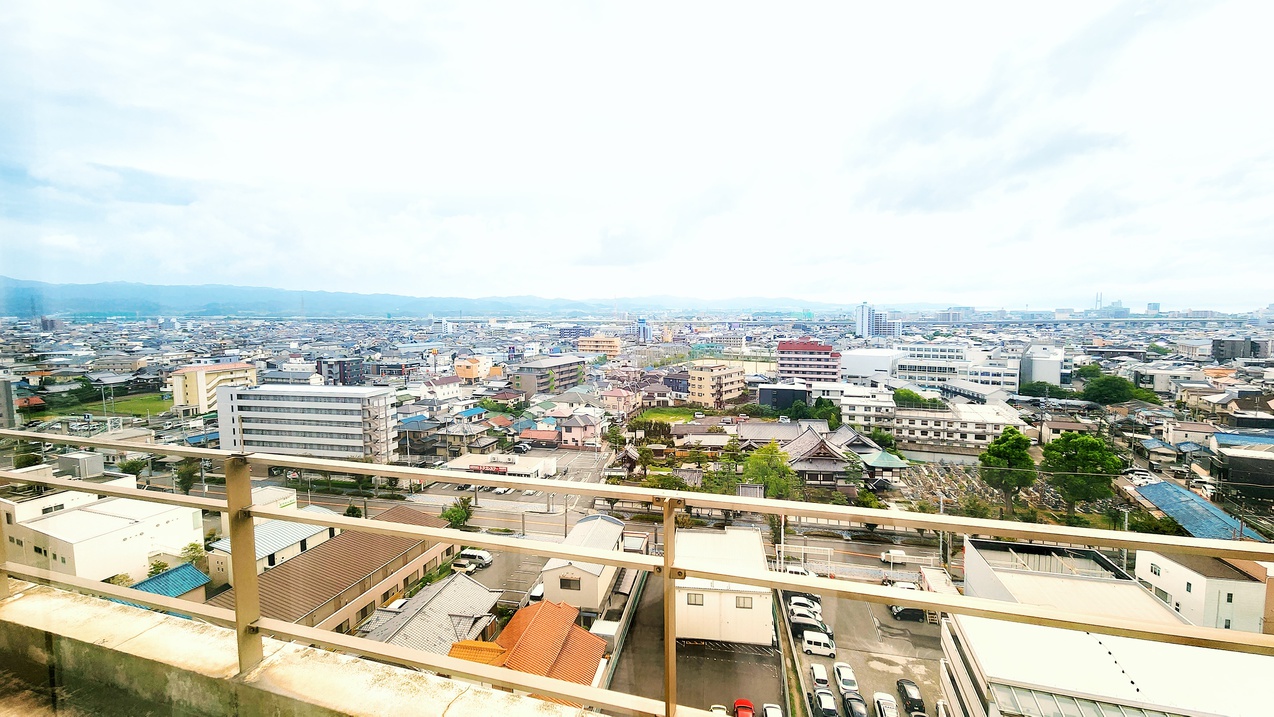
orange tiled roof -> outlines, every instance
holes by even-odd
[[[467,640],[454,643],[449,650],[448,656],[475,662],[497,666],[503,666],[508,653],[504,648],[495,643],[473,640]]]

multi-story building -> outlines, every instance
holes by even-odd
[[[744,372],[742,368],[732,368],[723,364],[693,366],[689,372],[689,402],[711,408],[724,408],[726,404],[743,395],[745,390]]]
[[[472,384],[486,380],[490,374],[494,365],[491,357],[479,355],[470,355],[457,358],[454,363],[454,369],[455,375],[467,383]]]
[[[1237,358],[1269,358],[1274,348],[1274,339],[1256,339],[1249,337],[1212,338],[1212,357],[1217,361],[1222,363]]]
[[[148,358],[129,355],[110,355],[99,357],[92,362],[93,371],[102,371],[121,374],[131,374],[147,366]]]
[[[1064,348],[1037,344],[1028,347],[1022,354],[1020,366],[1020,383],[1027,383],[1041,381],[1056,385],[1071,384],[1071,359],[1067,358]]]
[[[396,461],[396,410],[393,404],[393,389],[384,387],[265,385],[253,388],[223,387],[219,389],[219,430],[222,447],[237,451],[252,451],[333,458],[369,457],[379,464]]]
[[[814,382],[834,382],[840,379],[840,353],[835,351],[832,346],[819,343],[807,337],[794,341],[779,341],[777,348],[777,367],[779,381],[796,380]]]
[[[872,306],[864,303],[855,308],[855,334],[863,338],[880,337],[896,337],[901,336],[902,322],[888,319],[887,314],[876,312]]]
[[[935,342],[899,344],[896,348],[906,352],[906,357],[898,359],[894,367],[894,376],[926,387],[938,388],[945,382],[959,379],[982,385],[1001,388],[1010,393],[1016,393],[1020,383],[1020,360],[1007,356],[998,348],[984,350],[960,343]]]
[[[557,356],[541,358],[522,363],[510,376],[513,388],[530,396],[537,394],[556,393],[581,384],[584,380],[585,362],[583,358],[575,356]]]
[[[982,451],[1010,425],[1022,431],[1027,426],[1015,410],[1005,404],[995,403],[983,405],[971,403],[954,403],[941,410],[900,407],[895,408],[892,432],[903,450],[923,451],[927,449],[943,452],[943,448]]]
[[[386,359],[368,362],[364,366],[365,376],[372,377],[408,377],[418,373],[425,367],[424,360],[412,358],[410,359]]]
[[[559,340],[566,341],[573,341],[591,335],[591,329],[582,326],[559,327],[558,334]]]
[[[619,355],[622,348],[622,340],[617,337],[598,335],[579,337],[577,347],[580,352],[604,354],[609,358],[614,358]]]
[[[336,385],[347,386],[360,385],[364,382],[365,374],[364,359],[353,357],[328,357],[317,359],[317,371],[323,378],[325,385]]]
[[[1265,630],[1264,622],[1267,594],[1267,584],[1221,558],[1183,554],[1167,554],[1144,550],[1137,550],[1135,572],[1137,580],[1163,602],[1195,625],[1260,633]]]
[[[174,371],[171,377],[171,383],[174,407],[193,407],[200,414],[218,410],[218,389],[224,387],[255,386],[257,382],[257,368],[251,364],[239,362],[203,364],[188,366]]]

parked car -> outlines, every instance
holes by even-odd
[[[826,688],[830,686],[830,680],[825,666],[819,663],[814,663],[810,665],[812,684],[817,688]]]
[[[723,705],[717,704],[711,706],[709,710],[710,714],[717,714],[728,715],[728,709]]]
[[[475,548],[466,548],[461,550],[457,557],[466,560],[476,563],[478,568],[484,568],[489,566],[493,561],[493,555],[488,551]]]
[[[801,645],[802,649],[805,654],[817,654],[835,659],[836,653],[836,646],[832,638],[827,634],[814,630],[808,630],[803,632],[801,639]]]
[[[789,610],[795,607],[803,608],[815,614],[821,618],[822,610],[821,603],[815,602],[800,596],[793,596],[788,599],[788,603]]]
[[[880,561],[883,563],[895,564],[896,563],[905,563],[907,560],[907,556],[904,550],[898,549],[891,549],[884,552],[880,553]]]
[[[782,569],[778,572],[784,572],[791,575],[796,575],[810,577],[815,576],[812,572],[802,566],[796,565],[784,565]]]
[[[783,591],[784,599],[789,601],[793,598],[802,598],[816,605],[818,605],[821,611],[821,597],[812,593],[788,590]]]
[[[809,697],[811,712],[812,717],[839,717],[835,696],[829,689],[823,688],[815,690]]]
[[[806,609],[801,607],[791,607],[788,614],[790,619],[796,619],[798,618],[821,622],[821,616]]]
[[[857,693],[859,689],[855,674],[851,666],[843,662],[838,662],[833,665],[833,676],[839,690],[842,695],[849,693]]]
[[[755,713],[753,703],[746,699],[737,699],[734,704],[734,717],[754,717]]]
[[[530,445],[524,444],[517,444],[512,447],[512,451],[520,454],[524,454],[528,453],[531,449]]]
[[[480,565],[476,562],[461,558],[458,558],[452,562],[451,567],[453,573],[463,573],[470,574],[477,571]]]
[[[846,717],[870,717],[869,709],[865,700],[861,694],[857,692],[851,692],[842,695]]]
[[[779,705],[771,703],[765,703],[762,707],[761,717],[784,717],[782,709]]]
[[[873,700],[876,709],[877,717],[897,717],[899,715],[896,702],[892,696],[887,693],[878,692],[873,694]]]
[[[897,680],[896,685],[903,709],[908,713],[923,712],[925,708],[918,685],[909,679],[904,678]]]
[[[900,621],[910,621],[925,622],[927,619],[926,611],[917,608],[898,606],[890,606],[890,611],[893,619]]]
[[[474,486],[471,484],[460,484],[455,486],[455,491],[468,491],[473,490]]]

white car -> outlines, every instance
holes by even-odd
[[[785,565],[779,572],[784,572],[791,575],[796,575],[810,577],[814,577],[813,573],[804,567],[797,565]]]
[[[833,676],[839,690],[842,695],[853,692],[858,692],[859,688],[855,674],[851,666],[846,663],[840,662],[836,662],[833,666]]]
[[[778,704],[767,703],[762,706],[760,717],[784,717],[782,709]]]
[[[711,706],[709,712],[713,714],[719,714],[728,715],[728,711],[725,705],[716,704]]]
[[[803,609],[815,614],[821,618],[822,612],[822,608],[821,604],[805,598],[797,596],[788,597],[788,605],[789,611],[796,608]]]
[[[806,619],[822,623],[821,616],[804,608],[794,606],[789,608],[789,618],[792,619],[798,619],[796,618]]]
[[[876,709],[877,717],[897,717],[899,715],[895,698],[891,695],[887,693],[878,692],[873,694],[873,700]]]

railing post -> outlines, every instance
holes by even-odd
[[[664,543],[662,572],[663,584],[664,618],[664,696],[666,717],[674,717],[677,706],[676,636],[676,601],[675,582],[678,577],[684,577],[684,572],[674,568],[676,531],[675,520],[677,508],[684,505],[684,499],[670,499],[666,498],[662,501],[664,532]]]
[[[252,504],[252,490],[250,468],[245,455],[237,455],[225,461],[227,507],[231,547],[232,576],[235,595],[235,615],[238,655],[240,674],[246,673],[260,663],[263,658],[263,641],[257,625],[261,616],[258,580],[256,569],[254,521],[248,510]]]
[[[8,559],[7,540],[6,532],[2,521],[0,521],[0,598],[5,598],[9,596],[9,574],[5,568]]]

